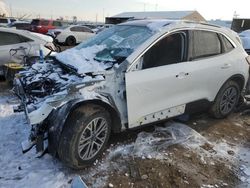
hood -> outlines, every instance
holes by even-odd
[[[74,48],[67,50],[56,55],[56,59],[60,61],[62,63],[70,67],[75,69],[79,75],[84,75],[90,73],[97,72],[101,72],[105,71],[113,66],[116,61],[113,59],[108,57],[98,58],[97,59],[97,54],[105,50],[106,46],[104,45],[95,45],[93,46],[80,49]]]

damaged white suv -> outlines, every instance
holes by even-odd
[[[240,40],[236,33],[228,29],[205,24],[182,21],[156,20],[141,20],[124,23],[113,27],[74,48],[58,54],[55,58],[49,59],[42,63],[37,63],[27,70],[20,73],[15,81],[15,91],[23,103],[14,110],[19,111],[24,110],[31,128],[31,134],[28,142],[22,143],[25,152],[35,145],[40,152],[44,151],[44,142],[48,137],[48,151],[53,154],[58,154],[59,158],[71,167],[79,169],[91,164],[102,154],[112,132],[117,132],[168,119],[182,114],[205,110],[209,110],[212,115],[217,118],[224,118],[233,111],[246,87],[249,73],[249,59],[241,44]]]

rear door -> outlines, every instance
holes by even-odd
[[[201,99],[205,99],[209,101],[213,101],[217,94],[219,90],[225,82],[228,79],[234,74],[234,70],[238,69],[233,67],[234,65],[235,57],[233,54],[231,57],[230,53],[234,53],[234,47],[228,40],[224,35],[218,33],[213,31],[197,30],[193,30],[191,33],[192,36],[190,52],[190,65],[194,66],[193,75],[196,79],[194,87],[195,94]],[[228,47],[225,46],[227,43]]]

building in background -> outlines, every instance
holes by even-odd
[[[242,31],[250,29],[250,19],[248,18],[234,18],[232,22],[232,24],[231,29],[239,33],[239,32],[243,32]]]
[[[202,21],[206,21],[204,17],[197,11],[146,11],[144,12],[126,12],[110,17],[106,17],[105,23],[108,24],[117,24],[128,21],[128,20],[141,19],[164,19],[179,20],[183,20]]]
[[[0,17],[6,17],[10,16],[10,12],[9,9],[6,4],[4,0],[0,0]]]

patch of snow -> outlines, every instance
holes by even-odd
[[[30,127],[26,123],[25,117],[23,113],[13,113],[12,106],[7,101],[12,99],[8,97],[1,96],[0,103],[0,154],[0,164],[1,168],[0,175],[0,187],[10,188],[29,187],[43,188],[46,187],[53,187],[57,188],[62,187],[68,187],[70,186],[68,182],[73,176],[73,173],[71,173],[58,161],[51,156],[47,154],[43,157],[39,159],[34,157],[36,153],[34,149],[26,154],[23,154],[21,148],[21,142],[28,137]]]
[[[105,49],[105,45],[95,45],[93,46],[79,49],[75,48],[69,49],[63,52],[57,54],[56,57],[59,61],[67,65],[69,65],[77,69],[78,74],[83,74],[93,72],[99,72],[104,71],[108,68],[112,67],[114,63],[109,63],[99,62],[95,60],[94,59],[97,53]]]
[[[163,28],[163,27],[168,25],[172,22],[174,21],[168,20],[157,20],[159,21],[155,21],[148,24],[147,27],[154,32],[158,32],[162,30]]]

